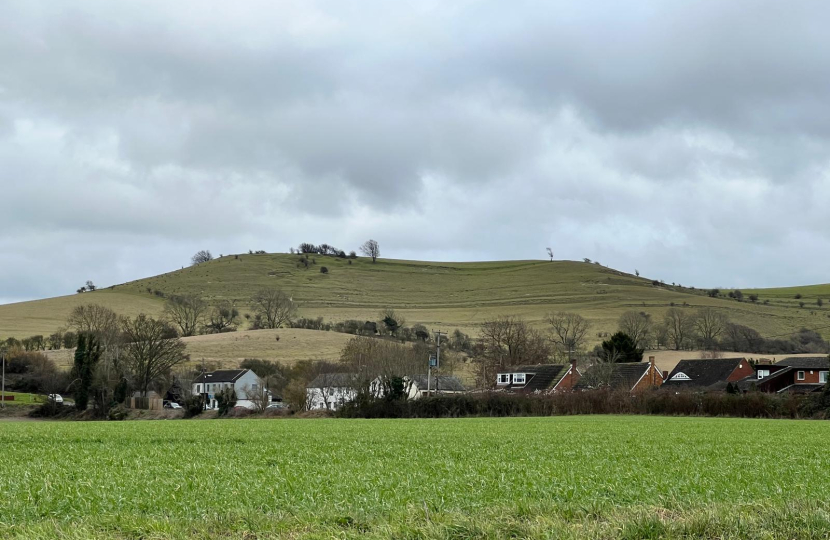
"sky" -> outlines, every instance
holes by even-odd
[[[830,101],[829,3],[822,1],[504,1],[168,1],[3,0],[0,11],[0,303],[74,293],[89,278],[101,287],[181,268],[202,248],[216,255],[261,250],[281,253],[302,242],[329,243],[349,252],[373,237],[384,257],[449,261],[544,259],[549,246],[557,259],[591,259],[627,272],[697,287],[781,286],[830,282]]]

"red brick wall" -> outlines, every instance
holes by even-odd
[[[652,387],[660,387],[663,383],[663,379],[659,372],[653,364],[649,364],[648,370],[646,373],[631,390],[631,394],[642,392]]]
[[[744,360],[734,369],[727,379],[727,382],[734,382],[742,379],[748,376],[753,374],[755,371],[749,363],[748,361]]]
[[[575,384],[579,381],[580,377],[578,370],[574,370],[572,365],[568,367],[568,372],[564,375],[560,381],[555,387],[555,392],[559,392],[568,391],[572,390]]]

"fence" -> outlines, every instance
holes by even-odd
[[[163,400],[159,398],[137,397],[131,397],[126,400],[125,406],[132,409],[138,409],[160,411],[163,409]]]

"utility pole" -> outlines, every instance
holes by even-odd
[[[444,332],[438,331],[434,331],[436,338],[436,345],[437,343],[436,352],[436,358],[435,365],[436,369],[440,368],[440,341],[442,335],[446,336],[447,334]],[[430,388],[430,373],[428,376],[428,384],[427,393],[429,396]],[[438,380],[436,375],[436,394],[438,390]],[[432,367],[432,363],[430,363],[430,367]]]
[[[3,397],[0,397],[0,407],[5,408],[5,372],[6,352],[0,352],[0,356],[2,357],[2,384],[0,387],[0,395]]]

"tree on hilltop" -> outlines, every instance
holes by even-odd
[[[194,266],[202,263],[207,262],[213,259],[213,257],[209,250],[199,250],[191,259],[191,265]]]
[[[546,249],[547,253],[550,258],[550,261],[553,261],[554,253],[552,249],[553,248],[547,247]]]
[[[378,258],[380,254],[379,245],[377,241],[370,239],[365,242],[360,248],[361,253],[368,257],[371,257],[373,263],[376,262],[377,256]]]

